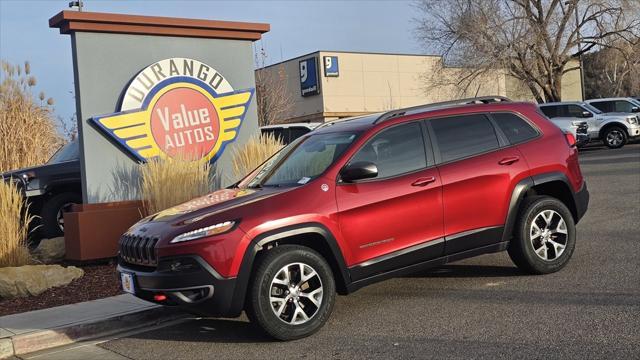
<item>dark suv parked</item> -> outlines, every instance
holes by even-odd
[[[119,270],[123,288],[138,297],[161,304],[177,305],[196,313],[229,317],[238,316],[243,310],[272,337],[285,340],[300,338],[314,333],[329,319],[337,294],[346,294],[377,281],[482,254],[507,250],[514,263],[526,273],[543,274],[559,271],[568,263],[576,245],[576,224],[587,210],[589,194],[581,173],[573,135],[561,131],[530,103],[490,102],[493,98],[464,100],[388,112],[325,124],[291,143],[234,186],[210,194],[143,219],[124,234],[119,243]]]
[[[40,237],[47,238],[57,237],[63,234],[64,226],[63,213],[73,204],[82,203],[80,167],[78,141],[72,141],[59,149],[46,164],[29,168],[16,170],[0,174],[1,178],[14,180],[28,200],[30,205],[29,209],[32,214],[37,216],[32,225],[41,225],[38,229],[37,233],[32,235],[32,241]]]

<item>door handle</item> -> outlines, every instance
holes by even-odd
[[[508,157],[504,158],[497,163],[500,165],[510,165],[520,160],[518,156],[514,156],[512,157]]]
[[[421,186],[419,187],[425,186],[433,182],[435,182],[436,178],[432,176],[430,177],[419,178],[410,185],[415,186]]]

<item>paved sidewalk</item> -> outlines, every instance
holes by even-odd
[[[14,355],[23,354],[75,342],[79,340],[91,338],[173,319],[183,316],[179,312],[141,300],[131,295],[126,294],[108,298],[0,317],[0,359]]]

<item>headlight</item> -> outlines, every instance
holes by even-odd
[[[638,124],[638,118],[634,116],[635,117],[629,117],[627,118],[627,122],[630,124]]]
[[[587,123],[583,121],[573,121],[570,123],[574,126],[579,126]]]
[[[170,241],[170,243],[175,243],[193,240],[202,238],[223,233],[228,231],[232,229],[236,222],[234,221],[227,221],[221,223],[187,232],[179,235]]]

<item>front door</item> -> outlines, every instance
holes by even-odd
[[[426,155],[430,148],[425,147],[426,130],[421,122],[411,122],[387,128],[372,137],[354,156],[349,162],[364,161],[374,162],[378,169],[378,177],[351,183],[340,183],[336,189],[339,222],[343,236],[349,244],[354,255],[355,266],[351,269],[353,280],[443,255],[443,240],[442,194],[440,177],[437,169],[433,165],[433,157]]]

